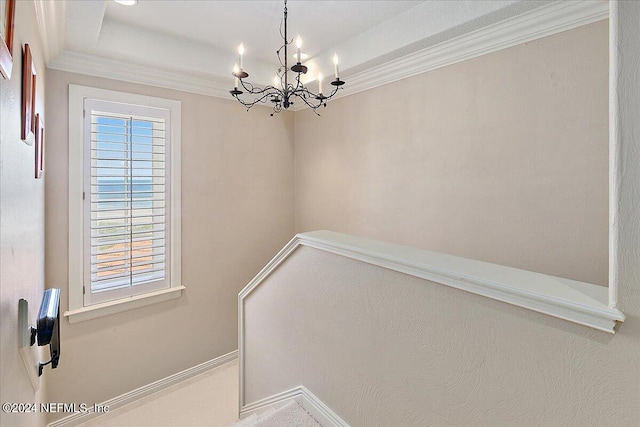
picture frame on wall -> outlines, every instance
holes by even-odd
[[[15,0],[0,0],[0,74],[3,79],[10,79],[12,70],[13,60],[13,31],[15,11]]]
[[[29,45],[25,43],[23,54],[23,68],[22,91],[21,137],[29,146],[33,141],[32,135],[35,133],[35,115],[36,93],[36,78],[37,74],[30,49]]]
[[[35,123],[35,157],[34,161],[35,167],[35,179],[42,179],[44,172],[44,120],[41,114],[36,114]]]

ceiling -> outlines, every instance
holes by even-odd
[[[107,3],[104,20],[108,22],[116,22],[173,37],[204,44],[220,50],[229,52],[242,42],[246,43],[247,54],[268,61],[273,61],[275,49],[282,44],[279,31],[283,16],[283,1],[141,1],[134,7],[123,6],[113,1]],[[300,34],[305,36],[305,52],[314,56],[418,5],[421,1],[299,1],[291,0],[288,4],[288,23],[290,39]]]
[[[118,68],[129,68],[142,78],[128,80],[142,82],[145,74],[152,73],[177,83],[172,86],[183,88],[189,81],[178,84],[178,80],[209,81],[227,91],[232,82],[231,72],[237,60],[237,47],[242,41],[246,48],[244,68],[250,75],[249,80],[263,84],[271,82],[278,63],[276,51],[283,44],[280,36],[283,8],[283,1],[138,0],[135,6],[123,6],[111,0],[69,0],[50,2],[39,0],[44,7],[55,8],[55,19],[49,18],[46,39],[49,45],[55,45],[46,56],[49,67],[74,71],[74,67],[86,70],[87,62],[110,68],[113,74],[127,80],[126,73]],[[403,72],[387,64],[465,36],[470,37],[478,31],[502,24],[505,32],[509,21],[537,13],[536,25],[545,20],[546,9],[567,14],[569,4],[588,3],[553,0],[454,0],[390,1],[378,0],[336,1],[288,0],[289,40],[300,34],[304,41],[302,52],[308,55],[308,80],[313,80],[320,70],[326,75],[332,74],[333,66],[331,60],[335,52],[339,56],[341,77],[346,80],[376,67],[387,67],[387,73]],[[59,41],[53,44],[50,32],[55,26]],[[590,0],[591,3],[607,3],[602,0]],[[586,20],[573,19],[579,24]]]

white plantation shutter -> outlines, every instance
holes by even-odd
[[[170,199],[169,114],[168,110],[95,100],[85,99],[84,192],[84,292],[85,306],[149,292],[169,287],[170,245]]]

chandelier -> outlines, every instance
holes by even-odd
[[[287,0],[284,0],[284,33],[280,31],[284,44],[276,51],[280,65],[276,73],[273,84],[262,88],[257,87],[245,80],[249,75],[243,68],[244,45],[242,43],[238,50],[240,63],[235,66],[232,74],[234,78],[234,89],[230,91],[231,95],[237,99],[247,110],[259,103],[272,103],[274,112],[270,114],[279,113],[283,108],[287,109],[294,104],[294,100],[302,102],[312,109],[315,113],[319,115],[316,110],[321,106],[326,107],[326,102],[333,97],[345,82],[339,79],[338,60],[337,54],[333,58],[335,79],[330,82],[331,87],[329,93],[323,93],[323,76],[319,73],[317,77],[318,83],[318,93],[311,92],[301,81],[301,76],[307,73],[308,69],[306,65],[301,64],[301,51],[302,41],[299,35],[296,41],[297,52],[296,57],[297,62],[289,69],[288,62],[288,48],[294,42],[288,40],[287,29]],[[292,72],[291,79],[288,71]]]

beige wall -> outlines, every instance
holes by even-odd
[[[611,268],[619,281],[619,308],[627,317],[614,336],[565,321],[311,248],[301,247],[246,300],[245,330],[247,377],[245,388],[248,403],[302,383],[353,426],[399,425],[552,426],[637,426],[640,415],[640,236],[639,224],[640,136],[638,117],[640,101],[639,57],[640,39],[636,24],[640,18],[640,2],[614,2],[612,19],[620,34],[612,47],[619,57],[619,93],[612,93],[612,110],[617,116],[613,133],[619,138],[620,171],[616,181],[620,189],[616,197],[618,216],[611,229],[620,235],[615,244],[619,254]],[[260,351],[266,344],[275,342],[268,352]]]
[[[309,111],[295,113],[296,232],[328,229],[603,285],[607,285],[608,237],[608,21],[603,21],[440,69],[331,102],[320,119]]]
[[[621,307],[628,319],[614,335],[390,270],[304,246],[299,248],[252,293],[244,300],[245,402],[249,404],[302,384],[352,426],[577,426],[636,426],[640,417],[640,302],[639,283],[628,284]]]
[[[286,113],[271,118],[267,109],[257,108],[248,113],[239,105],[232,101],[51,70],[48,75],[47,96],[48,128],[48,177],[46,189],[47,216],[46,223],[46,276],[48,285],[62,287],[62,309],[67,310],[68,156],[68,84],[75,84],[180,100],[182,104],[182,279],[187,289],[179,299],[72,325],[65,320],[62,324],[62,355],[59,368],[51,374],[49,392],[59,402],[100,402],[237,349],[237,294],[272,256],[293,234],[293,167],[292,116]]]
[[[45,79],[46,73],[33,3],[18,1],[16,5],[13,51],[14,62],[11,80],[5,80],[0,77],[0,380],[0,402],[30,403],[46,401],[45,384],[50,375],[49,368],[41,379],[39,393],[34,392],[18,349],[18,299],[23,298],[29,302],[29,322],[34,325],[44,289],[44,264],[45,180],[34,180],[34,145],[28,145],[20,139],[22,64],[22,47],[26,42],[30,45],[37,71],[37,98],[36,113],[44,114]],[[43,414],[8,414],[1,411],[0,416],[0,426],[42,426],[45,422]],[[42,348],[32,347],[33,360],[48,357],[48,349],[42,353]]]

